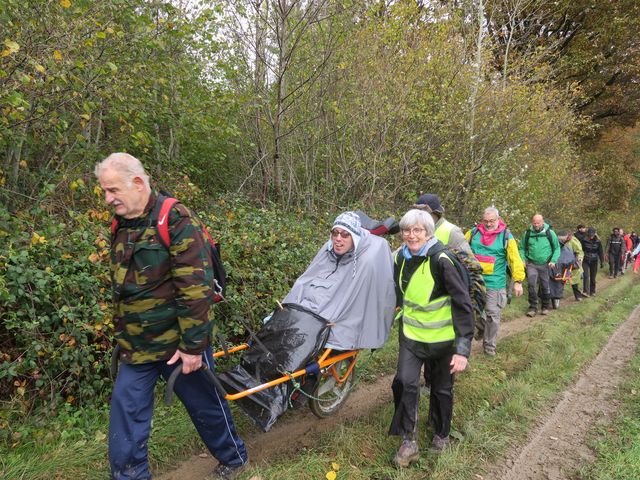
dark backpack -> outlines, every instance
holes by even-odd
[[[226,271],[222,262],[220,254],[220,245],[215,241],[206,228],[201,220],[200,223],[203,235],[208,249],[214,276],[213,285],[212,287],[214,292],[213,303],[218,303],[222,301],[226,293]],[[149,216],[148,226],[156,228],[160,242],[168,250],[170,246],[170,239],[168,223],[169,212],[175,204],[180,202],[175,198],[163,195],[159,195],[152,211]],[[113,217],[111,228],[111,240],[114,241],[119,225],[117,217]]]
[[[432,258],[443,251],[451,260],[460,274],[468,289],[476,318],[486,318],[486,310],[487,291],[482,269],[479,263],[470,255],[465,251],[445,247],[432,252],[428,255]]]
[[[553,240],[551,234],[552,228],[550,224],[545,231],[546,236],[551,248],[551,254],[547,260],[547,264],[551,259],[555,251]],[[525,256],[528,257],[529,241],[531,233],[531,229],[529,228],[525,231],[524,242],[524,248]]]

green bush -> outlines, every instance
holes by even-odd
[[[75,405],[97,405],[106,401],[112,384],[109,374],[112,329],[108,259],[109,211],[93,208],[85,187],[82,183],[74,195],[86,197],[84,205],[61,215],[37,208],[15,215],[0,209],[0,235],[4,236],[0,256],[0,359],[0,394],[15,414],[24,416],[35,407],[44,406],[53,413],[64,403]],[[188,206],[195,207],[220,244],[228,275],[227,302],[216,306],[216,322],[231,341],[245,340],[247,335],[240,318],[256,327],[283,297],[325,240],[334,214],[324,217],[315,217],[307,212],[282,213],[273,207],[259,208],[242,198],[223,198],[207,203],[201,193],[184,178],[172,192]]]

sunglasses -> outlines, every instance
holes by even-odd
[[[333,238],[337,238],[339,236],[344,239],[345,239],[351,236],[352,235],[348,232],[344,231],[333,230],[331,231],[331,235]]]

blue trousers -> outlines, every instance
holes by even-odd
[[[144,364],[127,364],[121,363],[112,395],[109,432],[109,458],[113,480],[146,480],[152,478],[148,463],[148,443],[154,404],[154,388],[160,375],[167,379],[175,368],[182,368],[182,364],[167,365],[165,360]],[[201,438],[213,456],[222,464],[234,466],[246,463],[247,455],[244,443],[237,434],[227,402],[207,380],[203,372],[197,371],[186,375],[181,374],[175,382],[175,392],[186,408]],[[213,360],[210,349],[206,349],[203,360],[209,367],[213,369]]]

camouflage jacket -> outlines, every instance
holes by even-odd
[[[212,288],[213,271],[198,219],[182,204],[176,203],[169,213],[170,248],[166,249],[161,242],[156,227],[150,225],[150,215],[158,198],[153,192],[143,214],[135,219],[118,218],[118,228],[111,246],[111,274],[114,296],[114,314],[115,336],[121,350],[121,360],[127,363],[141,364],[170,358],[177,349],[189,354],[197,354],[204,350],[209,342],[213,327]]]

